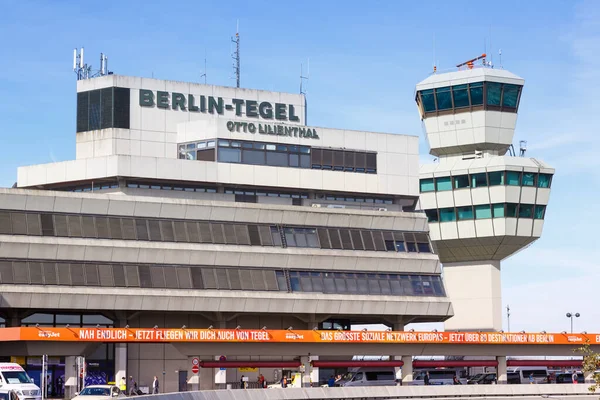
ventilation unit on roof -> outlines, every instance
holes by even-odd
[[[378,211],[387,211],[387,208],[378,208]]]
[[[344,205],[332,204],[331,204],[327,206],[327,208],[331,208],[344,209],[345,207]]]
[[[321,208],[321,204],[313,203],[312,206],[314,208]]]

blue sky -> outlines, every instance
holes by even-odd
[[[233,85],[230,38],[239,19],[241,36],[242,86],[268,90],[298,92],[300,67],[310,57],[310,80],[308,84],[308,120],[310,125],[423,135],[414,100],[414,85],[431,72],[434,56],[440,71],[484,52],[486,42],[495,64],[499,64],[498,49],[502,48],[502,66],[526,79],[514,142],[529,140],[528,156],[542,159],[557,169],[542,239],[503,263],[503,298],[512,308],[511,330],[565,330],[570,324],[564,314],[569,311],[582,313],[574,328],[600,332],[600,316],[595,296],[600,278],[594,211],[599,204],[596,188],[600,181],[597,127],[600,47],[600,1],[555,1],[452,2],[376,1],[229,2],[199,1],[108,1],[98,2],[5,0],[0,18],[0,144],[0,186],[11,186],[16,180],[16,166],[75,159],[75,77],[71,69],[73,47],[86,46],[86,60],[98,68],[100,51],[109,55],[109,68],[120,74],[200,82],[206,53],[208,84]],[[423,162],[429,161],[427,143],[422,139]]]

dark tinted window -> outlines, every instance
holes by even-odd
[[[130,125],[130,88],[109,87],[101,89],[77,93],[77,122],[76,127],[78,132],[109,128],[111,127],[129,129]]]

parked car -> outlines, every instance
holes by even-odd
[[[113,385],[90,385],[81,390],[72,400],[105,400],[111,398],[126,397],[124,393],[122,393],[118,387]]]
[[[555,383],[560,384],[572,384],[572,373],[558,373],[560,374],[556,374],[556,379]],[[580,383],[585,383],[585,378],[583,374],[582,373],[578,373],[577,378],[577,382]]]
[[[478,374],[468,380],[467,379],[467,384],[473,385],[476,384],[496,384],[496,374],[494,373],[487,373],[483,374]]]

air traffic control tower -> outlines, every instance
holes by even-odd
[[[492,69],[483,56],[458,66],[458,71],[433,74],[416,86],[416,100],[432,155],[436,157],[435,163],[420,165],[420,205],[428,217],[431,237],[443,265],[445,287],[454,307],[455,315],[445,322],[445,330],[502,330],[501,261],[531,244],[541,236],[554,170],[540,160],[524,157],[524,148],[516,157],[512,144],[524,80],[516,75],[502,69]],[[485,59],[482,66],[473,65],[481,58]]]

